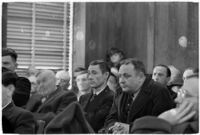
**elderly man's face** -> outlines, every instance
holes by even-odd
[[[156,66],[153,71],[152,78],[153,80],[160,83],[164,85],[167,85],[168,81],[169,81],[170,77],[167,77],[167,71],[165,67],[160,66]]]
[[[175,103],[176,102],[178,106],[185,100],[186,100],[191,103],[193,104],[193,109],[197,111],[198,113],[199,107],[198,109],[199,104],[198,102],[199,96],[198,91],[199,93],[199,79],[196,77],[192,78],[189,78],[185,80],[183,85],[178,94],[177,98],[175,99]],[[198,114],[197,112],[196,114]]]
[[[47,96],[56,90],[56,81],[55,76],[51,75],[48,75],[50,74],[43,72],[45,73],[41,73],[37,78],[37,82],[38,92],[39,93],[44,96]]]
[[[12,71],[15,71],[16,67],[17,69],[17,64],[15,60],[14,59],[13,60],[11,56],[7,55],[8,56],[3,56],[2,59],[2,67],[4,67]]]

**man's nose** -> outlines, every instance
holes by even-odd
[[[124,83],[125,81],[123,77],[120,77],[119,79],[119,83]]]
[[[179,93],[178,91],[177,96],[174,100],[175,103],[178,104],[182,103],[183,99],[183,96],[182,98],[180,91]]]
[[[92,78],[92,75],[88,75],[88,79],[91,80],[92,80],[93,76]]]
[[[153,78],[154,81],[158,81],[158,76],[156,75],[154,75]]]

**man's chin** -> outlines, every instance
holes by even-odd
[[[122,87],[122,91],[125,92],[129,92],[130,90],[131,89],[123,88]]]

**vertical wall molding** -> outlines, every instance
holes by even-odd
[[[154,22],[155,24],[154,17],[155,8],[154,5],[156,3],[148,3],[149,12],[147,24],[147,73],[152,73],[152,71],[154,64]]]
[[[2,3],[2,48],[6,48],[7,46],[7,3]]]

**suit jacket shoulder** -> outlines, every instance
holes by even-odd
[[[2,114],[3,112],[3,118],[4,116],[6,120],[7,119],[12,127],[13,131],[10,132],[13,133],[11,132],[15,133],[21,133],[25,134],[23,133],[30,134],[35,133],[35,121],[33,116],[31,112],[28,111],[14,105],[15,104],[10,103],[5,109],[4,107]]]
[[[136,119],[147,115],[151,115],[156,116],[163,112],[172,108],[174,103],[168,92],[166,88],[154,82],[152,79],[148,78],[144,81],[144,82],[137,96],[131,104],[129,108],[128,114],[125,115],[126,112],[124,112],[125,106],[127,106],[127,100],[128,94],[124,92],[122,92],[119,96],[115,97],[111,110],[106,120],[106,124],[105,122],[106,127],[107,127],[111,126],[114,122],[119,121],[125,123],[131,124]]]
[[[58,114],[64,110],[68,105],[74,101],[77,101],[76,95],[73,92],[69,91],[65,91],[59,90],[51,94],[49,98],[47,98],[45,102],[42,104],[40,106],[37,110],[35,114],[34,112],[34,117],[38,120],[43,120],[47,123]]]

